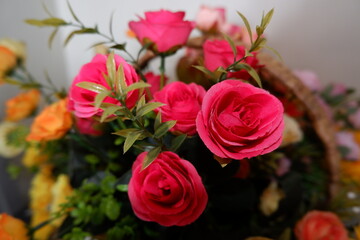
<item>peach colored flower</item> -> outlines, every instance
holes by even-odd
[[[3,38],[1,39],[0,40],[0,46],[6,47],[7,48],[15,54],[17,58],[23,61],[26,59],[26,46],[24,42],[23,42],[8,38]]]
[[[30,133],[25,140],[29,141],[46,141],[59,139],[64,136],[71,127],[73,123],[71,113],[67,109],[67,99],[63,99],[59,101],[52,104],[44,109],[35,119],[31,127]]]
[[[1,214],[0,215],[0,239],[3,240],[26,240],[28,239],[27,234],[27,229],[24,222],[22,220],[18,219],[6,214],[7,213],[3,213]]]
[[[10,50],[9,48],[2,46],[0,46],[0,72],[6,72],[16,66],[17,59],[15,53]]]
[[[14,122],[19,121],[29,116],[35,109],[38,105],[40,98],[40,94],[39,90],[33,89],[32,90],[25,92],[22,93],[10,99],[5,103],[6,107],[6,120]]]

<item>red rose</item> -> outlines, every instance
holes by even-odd
[[[166,104],[166,105],[161,107],[162,121],[177,120],[176,125],[169,131],[184,133],[188,135],[196,135],[196,117],[201,108],[202,101],[204,96],[206,92],[203,87],[194,83],[186,84],[182,82],[172,82],[164,87],[161,91],[154,93],[154,101],[159,102]]]
[[[69,99],[70,101],[69,106],[76,116],[82,118],[88,118],[95,115],[100,115],[103,111],[100,109],[98,109],[93,106],[95,99],[96,93],[80,87],[76,86],[79,82],[90,82],[94,83],[99,84],[106,87],[107,89],[111,89],[102,74],[107,74],[107,69],[106,65],[107,57],[106,55],[97,54],[90,63],[85,64],[81,69],[79,73],[76,77],[71,86],[69,92]],[[121,63],[123,66],[126,84],[129,85],[139,80],[134,68],[129,64],[120,56],[114,55],[115,62],[117,68]],[[138,91],[136,90],[130,92],[127,94],[126,105],[130,108],[134,106],[138,98]],[[106,97],[103,102],[121,105],[119,101],[115,99],[110,97]]]
[[[179,47],[185,44],[191,32],[194,27],[194,23],[190,21],[185,21],[183,20],[185,13],[183,12],[172,12],[165,10],[159,10],[161,11],[149,12],[145,12],[145,19],[142,18],[138,21],[131,21],[129,24],[130,29],[135,33],[137,38],[143,45],[149,42],[154,43],[153,49],[157,52],[161,52],[174,51]]]
[[[201,110],[197,117],[196,124],[198,133],[202,140],[211,152],[222,158],[227,158],[238,159],[249,158],[268,153],[276,149],[280,145],[284,126],[283,117],[283,107],[280,101],[274,96],[265,90],[253,86],[238,80],[226,80],[212,86],[205,95]]]
[[[204,56],[204,64],[207,69],[214,71],[220,66],[225,68],[225,69],[229,66],[234,63],[234,54],[230,45],[226,40],[206,40],[203,46]],[[229,78],[245,79],[246,80],[250,78],[250,76],[246,70],[240,70],[240,71],[228,73]],[[247,57],[244,62],[251,66],[255,69],[259,68],[258,61],[256,57],[256,53],[253,53],[254,57]],[[237,52],[236,60],[239,60],[245,56],[245,46],[236,46]]]
[[[165,226],[183,226],[194,222],[202,213],[207,205],[208,197],[204,186],[194,166],[189,161],[181,159],[178,155],[172,152],[164,152],[160,153],[153,163],[143,170],[141,170],[142,164],[147,152],[142,152],[137,158],[132,167],[132,177],[128,186],[128,194],[133,209],[136,215],[141,219],[147,221],[153,221]]]
[[[316,210],[307,213],[295,226],[295,233],[298,240],[308,240],[329,239],[344,240],[348,240],[348,235],[346,230],[339,218],[334,213],[330,212],[316,211]]]

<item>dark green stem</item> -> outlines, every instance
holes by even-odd
[[[164,87],[165,83],[165,60],[166,56],[164,55],[160,55],[161,63],[160,61],[160,66],[159,68],[161,76],[160,81],[160,87],[159,91],[160,90]]]

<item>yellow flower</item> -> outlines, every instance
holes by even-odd
[[[7,158],[11,158],[16,156],[20,154],[24,149],[24,147],[22,146],[18,146],[10,145],[8,142],[8,134],[9,134],[20,126],[15,123],[5,121],[1,123],[0,124],[0,156]]]
[[[48,160],[48,155],[45,154],[41,148],[35,144],[31,144],[26,150],[24,155],[22,159],[22,162],[24,166],[29,167],[38,166]]]
[[[55,184],[52,188],[52,192],[53,200],[50,208],[50,212],[53,214],[60,211],[60,205],[66,202],[67,201],[67,197],[71,195],[73,191],[73,190],[70,184],[70,180],[68,176],[64,174],[62,174],[58,176],[58,177]],[[62,223],[65,218],[65,216],[62,217],[57,219],[50,223],[56,227],[59,227]]]
[[[284,114],[284,121],[285,125],[283,133],[282,144],[281,142],[281,147],[291,144],[299,142],[303,139],[303,133],[300,127],[298,122],[293,118],[289,116],[286,114]]]
[[[360,183],[360,161],[353,161],[343,160],[340,162],[341,170],[341,176],[343,181],[348,182],[354,181]]]
[[[29,116],[35,109],[38,105],[40,98],[40,93],[38,90],[34,89],[20,94],[10,99],[5,103],[6,107],[6,120],[14,122],[19,121]]]
[[[26,59],[26,47],[24,43],[19,41],[14,40],[9,38],[3,38],[1,39],[0,40],[0,46],[6,47],[7,48],[13,52],[16,56],[18,58],[23,61]]]
[[[52,174],[52,166],[48,165],[43,165],[38,172],[34,177],[31,184],[30,195],[30,207],[32,211],[31,226],[33,227],[51,218],[51,215],[49,209],[50,205],[52,201],[52,196],[51,189],[54,184],[54,180]],[[41,228],[35,232],[35,239],[40,240],[46,240],[50,235],[54,229],[51,225],[47,224],[47,225]]]
[[[354,240],[360,240],[360,225],[358,225],[354,227],[354,231],[356,239]]]
[[[28,240],[27,233],[28,231],[26,227],[24,222],[21,220],[13,217],[4,213],[0,215],[0,239],[3,240]]]
[[[17,60],[16,56],[9,48],[2,46],[0,46],[0,72],[6,72],[10,70],[16,66]]]
[[[278,209],[279,202],[284,196],[284,192],[279,189],[276,181],[272,181],[269,185],[263,192],[260,198],[260,206],[259,206],[261,211],[265,216],[269,216],[273,213]]]

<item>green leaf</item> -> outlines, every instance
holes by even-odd
[[[164,122],[159,125],[159,127],[155,130],[154,137],[159,138],[167,133],[171,128],[175,126],[176,122],[176,120],[169,120],[171,121]]]
[[[144,105],[140,108],[138,109],[140,110],[136,111],[136,117],[141,117],[154,110],[155,109],[165,105],[165,104],[158,102],[152,102],[148,103]]]
[[[67,25],[68,23],[62,19],[58,18],[48,18],[41,21],[47,26],[53,26],[55,27],[63,25]]]
[[[223,69],[225,68],[221,66],[219,67],[214,71],[216,72],[225,73],[229,73],[225,70],[227,69]]]
[[[27,19],[24,21],[28,24],[40,27],[47,26],[41,21],[43,20],[33,19]]]
[[[135,83],[134,83],[127,87],[126,89],[126,93],[134,90],[139,89],[150,87],[151,87],[151,85],[142,81],[140,81]]]
[[[237,51],[237,49],[234,42],[227,34],[223,34],[223,35],[225,39],[229,44],[230,45],[234,55],[234,62],[236,61]]]
[[[126,153],[132,146],[135,142],[135,141],[139,139],[143,133],[143,131],[139,130],[136,132],[132,132],[128,134],[125,140],[123,148],[123,153]]]
[[[185,134],[181,134],[183,135],[180,135],[174,138],[171,143],[170,151],[176,152],[177,150],[182,144],[186,138],[188,136]]]
[[[7,173],[10,175],[11,179],[15,179],[20,175],[21,171],[21,167],[18,166],[14,164],[9,164],[6,169]]]
[[[117,94],[121,95],[125,94],[125,92],[127,85],[126,86],[124,71],[123,66],[121,63],[118,67],[115,79],[115,90]]]
[[[115,198],[111,197],[109,197],[104,199],[103,200],[101,204],[102,204],[102,208],[105,214],[109,219],[114,221],[115,220],[119,217],[121,208],[120,202],[116,201]]]
[[[112,38],[113,39],[114,39],[113,30],[113,23],[114,11],[113,11],[110,17],[109,26],[109,31],[110,35]]]
[[[76,15],[71,6],[69,1],[67,0],[67,5],[70,12],[75,21],[81,24],[82,24]]]
[[[140,108],[144,106],[146,102],[145,97],[145,95],[142,95],[140,99],[138,101],[136,107],[136,112],[138,112]]]
[[[273,52],[280,60],[281,61],[283,62],[283,59],[279,52],[273,48],[267,45],[264,45],[264,49],[265,48]]]
[[[94,82],[89,82],[83,81],[85,82],[80,82],[75,85],[82,88],[83,88],[96,93],[100,93],[104,91],[108,91],[108,89],[106,87],[99,84],[93,83]]]
[[[265,16],[262,20],[262,24],[261,24],[264,29],[266,29],[266,28],[270,22],[272,18],[274,11],[274,9],[271,9]]]
[[[66,46],[69,42],[75,35],[84,34],[90,34],[97,33],[96,29],[90,28],[83,28],[85,29],[77,30],[76,30],[70,33],[66,39],[65,38],[64,45]]]
[[[105,108],[101,116],[100,122],[102,122],[111,115],[115,114],[118,111],[124,109],[124,107],[118,106],[111,106],[106,108]]]
[[[85,156],[85,161],[90,164],[93,165],[95,165],[99,163],[100,161],[99,157],[97,157],[97,156],[93,154],[90,154]]]
[[[156,147],[149,151],[146,156],[143,162],[142,166],[142,170],[143,170],[149,166],[157,157],[160,153],[161,151],[161,147],[159,146],[157,147]]]
[[[111,91],[107,90],[105,90],[101,92],[96,95],[95,100],[95,105],[94,103],[95,108],[99,108],[103,101],[107,96],[111,96]]]
[[[55,28],[54,30],[49,37],[48,43],[48,47],[51,48],[53,40],[57,33],[58,32],[58,28]]]
[[[125,50],[125,48],[126,44],[125,43],[121,44],[117,44],[109,47],[111,48],[119,50]]]
[[[128,184],[118,184],[116,187],[117,190],[121,192],[127,192],[128,190]]]
[[[127,129],[122,129],[112,133],[112,134],[124,137],[126,138],[130,133],[137,132],[140,130],[136,128],[125,128]]]
[[[54,17],[52,13],[51,15],[51,13],[47,7],[44,2],[42,2],[42,6],[44,10],[50,17]]]
[[[235,70],[241,70],[243,69],[247,71],[250,75],[256,82],[261,89],[262,87],[262,85],[261,80],[258,74],[255,69],[250,66],[250,65],[246,63],[241,62],[239,63],[235,66]]]
[[[162,120],[161,111],[159,111],[156,116],[154,123],[154,128],[155,130],[159,128],[159,127],[162,122]]]
[[[252,33],[250,25],[247,19],[243,14],[238,11],[237,14],[238,12],[238,14],[242,19],[245,25],[249,35],[251,43],[253,43]]]
[[[113,82],[115,78],[116,74],[116,66],[114,57],[114,53],[112,52],[108,55],[106,64],[107,70],[107,74],[109,77],[110,82],[110,86],[113,86]]]
[[[203,66],[195,65],[193,65],[193,67],[199,70],[210,77],[212,79],[216,79],[216,77],[213,72],[212,72],[208,69]]]
[[[261,26],[256,26],[256,31],[259,38],[262,34],[263,34],[265,29]]]

